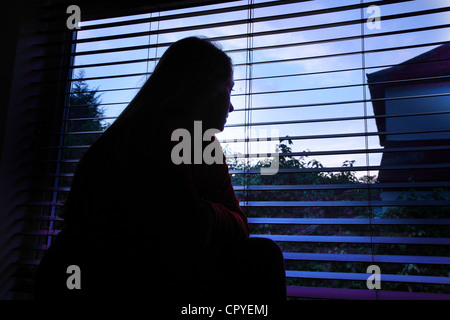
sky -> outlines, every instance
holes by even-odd
[[[316,121],[336,118],[373,116],[372,104],[361,100],[370,99],[369,87],[362,85],[368,74],[402,62],[439,46],[435,45],[409,49],[384,51],[376,53],[357,54],[317,58],[317,56],[362,51],[390,47],[394,48],[419,44],[450,41],[450,28],[444,28],[412,33],[301,45],[306,42],[326,39],[364,35],[446,24],[450,21],[450,12],[446,12],[391,20],[382,18],[395,14],[448,6],[448,0],[415,0],[402,3],[380,6],[381,19],[379,29],[370,29],[367,24],[339,26],[253,37],[253,48],[282,44],[295,43],[300,45],[274,49],[254,50],[253,54],[251,102],[247,100],[245,95],[248,85],[245,65],[247,52],[234,50],[246,48],[247,38],[218,41],[233,60],[235,85],[231,100],[236,110],[230,114],[225,131],[217,136],[222,139],[244,138],[248,133],[251,137],[300,136],[305,138],[294,141],[293,152],[312,151],[327,151],[381,148],[377,136],[316,139],[306,138],[315,135],[377,132],[375,120]],[[87,26],[117,21],[149,18],[150,14],[82,22],[76,39],[93,39],[89,42],[77,44],[76,52],[173,42],[188,36],[199,35],[217,37],[248,33],[246,24],[179,32],[174,32],[104,41],[94,41],[96,37],[174,28],[225,21],[247,19],[248,11],[235,12],[109,28],[88,30]],[[76,70],[83,68],[86,78],[151,72],[156,64],[152,61],[99,67],[84,67],[90,64],[126,60],[159,58],[167,48],[159,47],[100,54],[77,55],[74,64]],[[100,90],[102,103],[107,117],[116,117],[126,106],[146,80],[148,75],[86,81],[89,86]],[[365,10],[357,9],[340,12],[278,20],[257,22],[252,25],[254,33],[288,28],[313,26],[329,23],[360,19],[363,12],[365,19],[372,15]],[[304,2],[254,10],[254,18],[313,10],[360,3],[360,0],[314,0]],[[325,167],[340,167],[345,160],[355,160],[355,166],[376,166],[380,164],[382,153],[372,153],[367,158],[365,154],[321,155],[308,157],[319,160]],[[246,5],[248,1],[235,1],[230,3],[156,13],[152,16],[161,16],[239,5]],[[269,143],[251,143],[249,153],[274,152],[277,141]],[[245,153],[243,143],[227,143],[226,147],[234,152]],[[246,113],[253,125],[247,133],[241,124],[245,123]],[[377,174],[373,171],[359,173],[358,175]],[[264,109],[278,106],[292,106],[288,108]],[[242,111],[247,107],[257,109],[250,112]],[[290,121],[303,121],[295,124],[284,124]],[[301,90],[278,93],[287,90]],[[302,58],[294,61],[284,60]]]

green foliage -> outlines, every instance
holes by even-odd
[[[293,141],[287,137],[277,145],[276,150],[279,154],[279,172],[271,177],[258,174],[260,168],[270,167],[274,159],[261,159],[254,165],[247,159],[237,159],[229,157],[228,163],[230,170],[241,170],[245,172],[231,174],[234,186],[285,185],[299,185],[304,187],[299,189],[265,190],[245,190],[236,192],[241,201],[310,201],[312,206],[300,207],[246,207],[247,217],[294,218],[389,218],[393,219],[410,218],[448,218],[450,211],[449,207],[437,206],[422,207],[418,206],[402,206],[377,208],[350,206],[336,206],[332,207],[314,206],[314,201],[358,201],[381,200],[383,193],[387,194],[391,191],[378,188],[376,176],[357,177],[353,169],[355,160],[345,160],[340,171],[334,172],[327,172],[319,161],[303,156],[294,156],[292,150]],[[251,224],[252,234],[261,234],[344,236],[380,236],[403,237],[447,237],[450,229],[446,226],[406,225],[354,225],[297,225]],[[310,243],[280,242],[280,247],[286,252],[309,252],[313,253],[398,255],[449,256],[448,248],[444,246],[425,246],[394,244],[382,244]],[[286,270],[293,270],[335,272],[366,273],[368,263],[344,262],[299,261],[286,260]],[[424,264],[400,264],[387,263],[379,265],[384,274],[449,276],[447,266]],[[363,281],[347,281],[287,278],[289,285],[367,289]],[[426,191],[410,189],[398,193],[397,200],[415,201],[420,200],[449,200],[449,189],[438,188]],[[398,283],[383,283],[383,289],[400,291],[448,293],[448,289],[443,285]],[[314,188],[319,185],[334,185],[329,188]],[[229,155],[229,149],[225,147],[225,153]],[[344,184],[349,188],[338,188]],[[371,188],[364,187],[370,183]]]
[[[74,80],[69,100],[70,107],[69,107],[66,125],[65,132],[70,133],[65,137],[64,146],[76,146],[78,148],[66,149],[65,154],[66,158],[79,158],[86,148],[79,148],[80,146],[89,147],[107,127],[103,124],[101,119],[104,115],[104,111],[100,106],[101,101],[98,92],[98,88],[90,88],[84,79],[85,72],[81,69]]]

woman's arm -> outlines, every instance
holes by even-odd
[[[247,218],[240,206],[233,187],[224,156],[222,164],[203,165],[194,166],[194,180],[200,197],[205,200],[213,207],[216,214],[215,234],[216,238],[220,239],[235,240],[249,237],[249,230]]]

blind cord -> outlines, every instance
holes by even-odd
[[[249,154],[251,150],[250,150],[251,130],[250,126],[251,122],[252,92],[252,79],[253,73],[252,71],[253,53],[252,49],[253,45],[253,17],[254,13],[253,6],[253,0],[248,0],[248,5],[249,7],[247,16],[248,20],[247,27],[247,39],[246,74],[245,91],[246,95],[245,104],[245,118],[244,135],[246,139],[245,146],[244,150],[245,154],[244,181],[244,194],[245,204],[247,207],[248,201],[248,185],[249,173],[248,171],[251,167]]]
[[[65,136],[60,134],[58,142],[59,148],[57,155],[57,161],[55,171],[55,178],[53,184],[54,191],[52,193],[52,202],[50,214],[49,219],[48,229],[49,235],[47,236],[47,240],[46,247],[49,248],[52,242],[53,236],[54,218],[56,217],[56,213],[59,189],[60,181],[60,177],[62,169],[62,162],[64,155],[64,148]],[[72,89],[72,83],[70,80],[74,78],[74,68],[73,68],[75,57],[72,55],[70,59],[66,85],[64,99],[64,105],[62,108],[62,119],[70,119],[70,108],[71,104],[70,101]],[[72,54],[76,52],[76,46],[77,32],[75,28],[71,33],[71,37],[68,41],[71,47],[70,51]],[[67,128],[68,121],[61,121],[60,128],[60,132],[64,132]]]
[[[365,149],[369,151],[368,121],[367,98],[366,88],[367,84],[365,70],[366,72],[365,49],[365,34],[364,11],[365,9],[363,0],[360,0],[361,8],[360,7],[361,21],[361,78],[363,99],[364,113],[364,130],[365,134],[364,137]],[[367,180],[367,197],[368,204],[367,209],[369,213],[369,228],[370,236],[371,256],[372,264],[375,264],[374,255],[373,230],[373,226],[372,222],[373,216],[373,209],[371,205],[371,195],[370,182],[371,181]],[[366,170],[367,179],[369,179],[370,175],[370,157],[367,151],[365,155],[366,160],[367,172]],[[379,290],[375,289],[375,300],[378,300],[378,291]]]

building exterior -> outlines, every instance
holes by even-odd
[[[431,183],[438,188],[442,183],[450,181],[450,173],[448,166],[450,157],[450,44],[445,44],[393,67],[369,74],[367,76],[377,127],[379,132],[380,143],[384,148],[378,179],[379,183],[418,183],[427,186]],[[384,190],[381,196],[383,200],[425,199],[429,198],[430,192],[421,191],[414,188],[414,195],[392,190]]]
[[[378,181],[384,183],[407,182],[429,182],[450,181],[450,172],[447,165],[450,160],[450,44],[445,44],[395,66],[376,72],[367,75],[368,82],[381,145],[385,148],[382,158]]]

